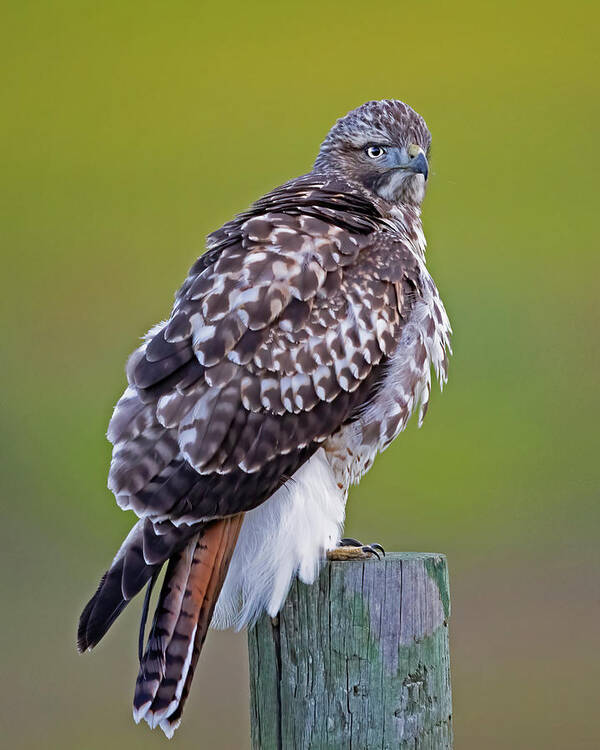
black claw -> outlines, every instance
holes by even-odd
[[[377,557],[378,560],[382,560],[378,552],[375,548],[375,545],[365,545],[361,547],[362,551],[366,553],[372,554]]]
[[[356,539],[354,539],[350,536],[346,536],[338,542],[338,547],[360,547],[363,552],[367,552],[380,560],[379,551],[385,558],[385,551],[381,545],[382,544],[364,544]]]
[[[339,542],[338,546],[342,546],[361,547],[363,546],[361,542],[353,538],[342,538]]]
[[[353,538],[348,537],[340,539],[338,546],[341,547],[345,546],[350,547],[360,547],[363,552],[373,554],[380,560],[381,559],[379,552],[385,557],[385,551],[381,544],[376,543],[368,545],[364,545],[359,541]]]

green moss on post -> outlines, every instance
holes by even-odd
[[[252,742],[254,750],[316,750],[398,748],[417,750],[444,750],[452,747],[451,700],[448,634],[449,596],[446,557],[436,554],[404,553],[390,554],[382,561],[327,562],[316,582],[311,587],[296,581],[277,620],[263,617],[249,633]]]

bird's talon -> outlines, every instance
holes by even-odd
[[[385,549],[378,543],[364,545],[359,541],[353,538],[348,537],[340,539],[337,548],[327,551],[327,558],[331,561],[341,561],[345,560],[368,559],[373,556],[381,561],[381,555],[385,556]]]
[[[363,546],[361,542],[353,538],[348,537],[346,538],[342,538],[338,543],[338,547],[348,546],[351,547],[361,547]]]
[[[361,549],[364,553],[369,554],[376,556],[379,561],[381,558],[378,551],[375,549],[375,545],[365,545],[361,547]]]

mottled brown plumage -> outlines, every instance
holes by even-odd
[[[421,117],[401,102],[370,102],[336,123],[324,143],[312,172],[272,191],[208,237],[207,252],[196,261],[178,294],[170,319],[153,328],[127,364],[128,388],[117,405],[107,433],[114,447],[108,483],[122,509],[132,509],[140,518],[83,613],[77,638],[81,651],[95,646],[127,602],[170,560],[136,690],[135,715],[171,733],[178,722],[195,663],[241,529],[261,526],[252,512],[268,500],[277,504],[278,490],[318,458],[344,502],[348,488],[404,426],[417,404],[426,410],[431,364],[445,381],[449,325],[435,286],[425,268],[420,206],[424,193],[430,135]],[[263,605],[275,610],[295,570],[308,580],[333,532],[327,531],[304,563],[293,558],[287,578],[262,567],[255,576],[262,593],[251,594],[252,583],[235,572],[241,563],[235,561],[220,601],[219,624],[235,622],[235,610],[248,611],[237,623],[249,621]],[[235,555],[248,557],[257,532],[241,536]],[[194,576],[193,567],[209,556],[208,576]],[[181,597],[187,589],[195,591],[189,613]],[[202,549],[202,539],[210,537],[209,550]]]

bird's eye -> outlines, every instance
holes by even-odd
[[[366,149],[366,153],[370,158],[375,159],[379,158],[385,154],[385,149],[381,147],[376,145],[372,145]]]

